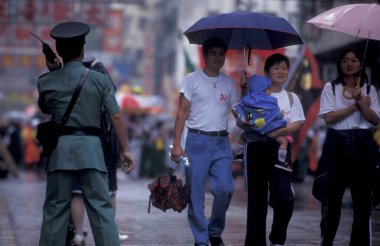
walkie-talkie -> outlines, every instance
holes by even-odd
[[[54,68],[53,69],[48,66],[49,70],[53,70],[58,69],[62,67],[62,64],[54,52],[49,45],[49,44],[46,43],[40,38],[34,34],[32,33],[30,33],[30,34],[38,39],[42,44],[42,51],[44,54],[46,59],[50,64],[54,64]]]

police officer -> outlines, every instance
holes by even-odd
[[[99,128],[102,103],[110,116],[120,148],[120,160],[123,170],[128,173],[133,170],[135,164],[128,150],[127,138],[119,107],[116,100],[112,83],[107,75],[91,70],[88,74],[75,105],[65,126],[70,127],[70,131],[65,129],[47,163],[47,183],[40,240],[40,246],[64,245],[70,214],[70,205],[74,180],[79,179],[88,216],[96,245],[119,245],[118,229],[113,217],[113,210],[111,205],[108,186],[107,171],[104,161],[100,137],[86,133],[86,127],[95,127]],[[56,40],[56,48],[63,61],[63,67],[40,77],[37,83],[39,95],[39,107],[43,113],[51,114],[54,121],[60,123],[67,106],[80,79],[84,73],[85,68],[82,62],[84,55],[85,36],[89,33],[90,29],[87,24],[79,22],[67,22],[56,25],[49,35]]]

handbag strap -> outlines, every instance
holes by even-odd
[[[61,126],[65,125],[74,106],[78,97],[82,87],[83,87],[85,81],[90,70],[88,68],[84,68],[84,70],[80,79],[78,83],[75,91],[68,105],[61,122],[60,124]]]

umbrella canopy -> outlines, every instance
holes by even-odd
[[[243,49],[247,47],[254,49],[271,50],[297,44],[303,44],[301,37],[289,23],[288,21],[283,18],[265,14],[246,11],[236,11],[238,12],[225,13],[213,16],[201,18],[187,30],[184,33],[191,44],[197,44],[202,45],[204,41],[210,38],[217,37],[223,39],[229,49]]]
[[[363,38],[367,39],[366,45],[363,57],[364,62],[367,51],[368,43],[369,39],[380,40],[380,0],[379,0],[374,4],[351,4],[339,6],[322,13],[306,22],[316,26],[319,28],[336,31],[348,34],[358,38]],[[363,65],[355,86],[359,87],[360,83],[360,78],[364,68]],[[343,91],[343,96],[348,99],[352,99],[352,96],[346,96],[346,87]]]
[[[307,23],[311,23],[319,28],[331,30],[345,33],[353,36],[357,38],[363,38],[376,40],[380,40],[380,5],[378,0],[378,3],[370,4],[350,4],[337,7],[331,9],[307,21]]]
[[[131,94],[127,93],[129,94],[126,94],[122,97],[120,106],[123,111],[129,113],[139,113],[142,109],[140,104],[136,98]]]

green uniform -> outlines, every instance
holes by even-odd
[[[49,160],[47,168],[48,176],[43,216],[43,223],[41,231],[40,245],[50,246],[55,245],[65,245],[66,235],[70,212],[70,205],[73,186],[75,179],[79,178],[88,215],[96,245],[119,245],[118,230],[113,218],[113,211],[110,201],[108,186],[107,171],[104,160],[100,138],[93,136],[85,136],[65,135],[60,137],[58,143]],[[80,127],[100,127],[100,116],[102,103],[108,113],[112,114],[120,110],[114,94],[114,90],[112,82],[106,74],[94,71],[90,71],[68,120],[65,126]],[[71,61],[64,64],[63,68],[56,70],[41,77],[37,83],[39,95],[39,106],[42,111],[52,115],[52,119],[59,123],[61,120],[75,89],[84,70],[83,64],[78,61]]]

